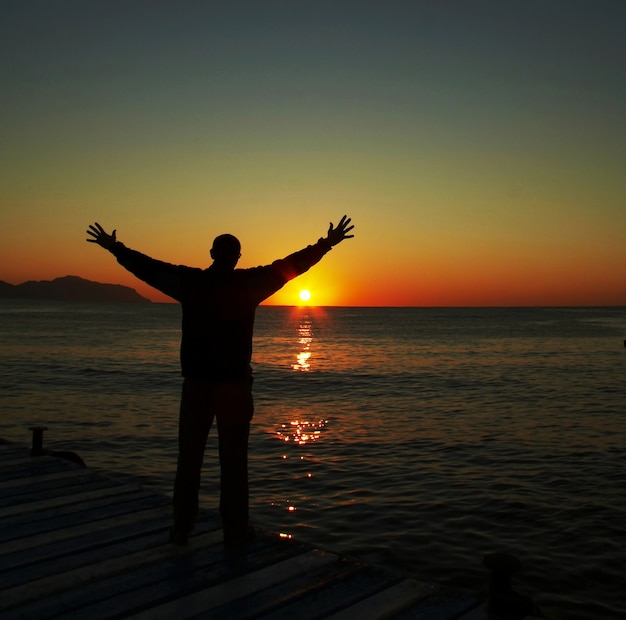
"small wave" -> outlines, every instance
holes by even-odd
[[[79,370],[78,373],[87,375],[91,374],[112,375],[121,375],[126,374],[126,371],[119,369],[113,369],[109,370],[103,369],[97,369],[88,367]]]

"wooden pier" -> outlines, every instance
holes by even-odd
[[[489,618],[477,599],[448,592],[433,584],[428,584],[296,541],[259,531],[256,539],[244,552],[228,553],[223,548],[219,518],[216,513],[202,512],[194,536],[182,547],[167,542],[171,516],[170,498],[144,489],[130,479],[114,478],[54,456],[31,456],[28,448],[0,440],[0,616],[3,620],[63,618],[83,619],[125,618],[179,620],[186,618],[242,620],[250,618],[302,620],[320,618],[339,620],[397,619],[478,620]]]

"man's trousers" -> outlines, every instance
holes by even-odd
[[[220,507],[225,543],[235,545],[244,541],[248,531],[248,443],[250,424],[253,414],[253,403],[250,378],[239,381],[211,381],[200,379],[185,378],[183,382],[179,422],[179,451],[173,498],[174,510],[174,527],[179,533],[187,534],[193,529],[198,513],[198,499],[203,458],[209,432],[215,418],[218,429],[220,472]]]

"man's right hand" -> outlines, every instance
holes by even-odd
[[[90,225],[86,233],[92,237],[91,239],[86,239],[87,242],[95,243],[108,250],[116,240],[116,230],[113,230],[111,235],[107,234],[100,224],[96,222],[94,225]]]

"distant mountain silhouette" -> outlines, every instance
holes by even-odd
[[[113,302],[135,302],[152,303],[148,299],[142,296],[133,289],[122,285],[100,283],[73,276],[58,277],[51,281],[28,281],[18,285],[13,285],[0,280],[0,298],[32,299],[66,301]]]

